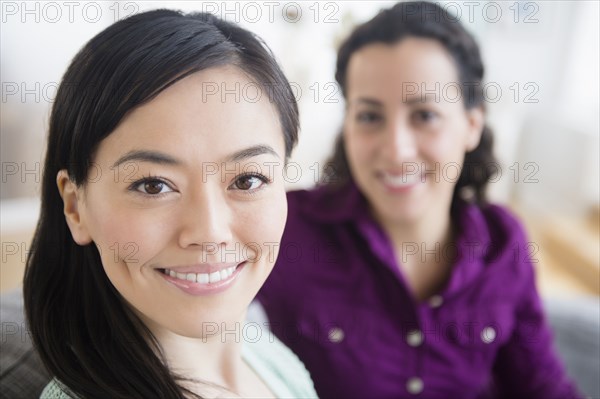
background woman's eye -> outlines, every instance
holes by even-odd
[[[375,123],[381,120],[383,118],[378,114],[379,113],[366,111],[367,112],[361,112],[356,115],[357,122],[369,124],[374,123]]]
[[[247,175],[245,176],[241,176],[236,179],[233,185],[236,189],[245,191],[252,190],[256,189],[262,186],[266,181],[266,179],[253,175]]]
[[[415,118],[420,122],[430,122],[434,120],[437,116],[437,114],[431,111],[424,110],[420,110],[415,113]]]

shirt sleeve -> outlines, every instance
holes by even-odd
[[[41,394],[39,399],[78,399],[74,395],[72,396],[67,393],[68,389],[61,383],[55,378],[45,387],[45,388]]]
[[[516,326],[507,344],[500,349],[494,367],[494,381],[499,397],[560,399],[583,398],[567,375],[563,366],[554,349],[552,334],[545,316],[542,304],[536,288],[534,270],[531,260],[527,257],[520,265],[519,277],[523,279],[523,290],[516,307]],[[526,249],[525,240],[520,241],[521,248]]]

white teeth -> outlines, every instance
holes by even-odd
[[[172,270],[164,269],[164,273],[174,278],[204,284],[215,283],[228,278],[235,272],[237,266],[231,266],[231,267],[210,273],[178,273]]]
[[[383,179],[385,183],[391,186],[398,187],[403,187],[412,185],[418,183],[420,180],[420,176],[415,174],[404,174],[395,176],[387,173],[383,173]]]
[[[218,282],[221,281],[221,275],[219,271],[215,271],[217,272],[210,273],[209,276],[209,282],[212,283]]]

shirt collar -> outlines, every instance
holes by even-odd
[[[303,204],[299,204],[306,215],[319,222],[332,223],[351,221],[368,216],[369,211],[368,202],[352,180],[339,188],[326,185],[319,187],[312,192],[313,201],[308,201]]]
[[[305,214],[318,222],[335,223],[352,221],[362,224],[377,224],[370,213],[368,202],[354,182],[350,180],[347,184],[338,188],[323,185],[312,192],[313,200],[298,204],[303,209]],[[461,255],[459,261],[471,261],[483,258],[490,246],[491,240],[487,221],[483,211],[479,206],[462,202],[457,209],[457,215],[458,229],[455,241],[458,250]]]
[[[326,186],[319,187],[311,192],[311,196],[314,201],[303,201],[298,205],[303,208],[306,215],[314,220],[325,223],[353,222],[358,226],[364,238],[375,253],[385,260],[394,256],[389,241],[380,227],[370,214],[368,202],[354,182],[350,182],[344,186],[336,189]],[[460,203],[457,209],[457,217],[458,227],[454,242],[457,252],[451,277],[443,291],[446,295],[463,289],[467,285],[475,281],[482,271],[486,263],[485,259],[492,244],[488,222],[482,208],[476,205],[467,203]]]
[[[482,209],[476,205],[463,203],[459,205],[457,214],[458,220],[458,228],[456,240],[456,244],[459,249],[471,248],[475,248],[475,257],[479,258],[483,257],[491,242],[491,239],[488,224]]]
[[[331,222],[346,220],[355,220],[369,213],[368,202],[356,185],[351,179],[349,182],[338,188],[325,185],[319,187],[314,190],[314,200],[307,204],[306,211],[316,219]],[[462,228],[460,235],[466,239],[480,241],[484,238],[489,241],[489,235],[486,225],[484,216],[481,210],[478,206],[466,203],[458,204],[458,220],[459,224]]]
[[[484,269],[487,263],[485,259],[492,243],[487,221],[483,211],[479,206],[471,204],[460,204],[458,211],[458,230],[455,242],[458,254],[454,264],[451,276],[444,290],[444,295],[451,295],[455,293],[463,291],[467,285],[475,282]]]

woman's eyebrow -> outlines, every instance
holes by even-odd
[[[132,150],[127,153],[119,158],[111,167],[116,168],[122,164],[133,161],[149,162],[159,164],[177,165],[181,163],[181,162],[169,155],[159,152],[155,151],[143,150]]]
[[[144,150],[132,150],[119,158],[112,166],[112,168],[116,168],[125,163],[134,161],[143,162],[148,162],[157,164],[176,165],[180,165],[182,162],[167,154],[156,151]],[[226,158],[227,162],[236,162],[261,155],[268,154],[281,158],[270,145],[257,145],[235,152]]]
[[[236,162],[240,161],[257,156],[261,155],[266,154],[272,155],[280,159],[280,157],[271,146],[262,144],[261,145],[257,145],[235,152],[226,158],[226,162]]]
[[[427,93],[424,95],[419,95],[408,98],[404,98],[402,102],[403,103],[409,105],[419,104],[432,103],[430,102],[438,103],[439,101],[437,96],[433,93]],[[431,94],[428,98],[427,94]]]
[[[358,104],[362,103],[368,105],[379,107],[383,106],[382,105],[382,103],[378,100],[370,98],[365,97],[360,97],[353,101]]]

